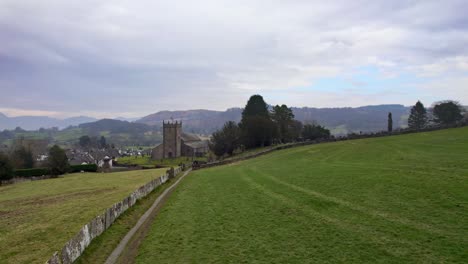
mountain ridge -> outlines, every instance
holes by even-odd
[[[26,130],[36,130],[40,128],[45,128],[58,127],[61,129],[71,126],[80,126],[84,124],[102,121],[103,120],[118,120],[128,122],[128,124],[144,124],[159,129],[162,125],[163,121],[174,120],[183,122],[184,131],[193,133],[204,134],[210,134],[223,126],[225,122],[230,121],[239,122],[241,118],[242,108],[234,107],[224,111],[214,110],[200,109],[169,111],[170,110],[159,111],[135,120],[135,118],[129,119],[119,117],[112,119],[100,119],[84,116],[80,116],[64,119],[60,119],[43,116],[36,117],[32,116],[8,117],[0,112],[0,130],[20,127]],[[329,128],[335,134],[345,134],[351,132],[368,132],[385,130],[387,126],[387,116],[389,111],[393,113],[394,127],[402,127],[406,126],[406,120],[410,108],[399,104],[387,104],[385,105],[372,105],[357,107],[332,107],[326,108],[304,107],[291,107],[296,119],[302,122],[307,123],[316,122]],[[103,124],[109,124],[110,128],[117,123],[104,122],[100,122],[97,126],[104,130]]]
[[[69,126],[75,126],[84,123],[90,122],[97,121],[97,119],[92,117],[84,116],[78,116],[62,119],[55,118],[47,116],[25,116],[9,117],[2,113],[0,113],[0,130],[9,129],[15,129],[16,127],[20,127],[26,130],[36,130],[40,128],[47,128],[58,127],[60,130]]]

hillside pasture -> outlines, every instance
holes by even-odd
[[[192,162],[192,157],[183,157],[183,156],[175,158],[170,159],[166,159],[154,160],[150,158],[152,157],[148,156],[131,156],[119,157],[117,160],[118,164],[125,165],[137,165],[145,167],[153,167],[157,166],[166,167],[177,166],[183,163],[187,164]],[[205,161],[208,159],[205,157],[194,157],[193,160]]]
[[[43,263],[51,256],[54,251],[59,251],[69,239],[73,237],[80,229],[84,225],[107,208],[126,197],[132,192],[149,181],[164,174],[164,169],[108,173],[77,173],[54,179],[26,182],[4,186],[0,186],[0,243],[2,247],[0,251],[0,263]]]
[[[140,248],[136,263],[380,263],[467,263],[468,257],[468,127],[424,133],[321,144],[282,150],[257,158],[228,165],[195,171],[180,184],[154,222],[149,233]]]

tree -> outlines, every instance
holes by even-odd
[[[55,144],[49,151],[48,163],[51,174],[55,176],[63,174],[69,171],[70,167],[65,151]]]
[[[84,148],[87,147],[89,147],[91,144],[91,139],[88,135],[84,135],[79,138],[79,145]]]
[[[392,132],[393,130],[393,125],[392,114],[391,111],[388,115],[388,132]]]
[[[278,130],[278,136],[279,140],[283,143],[288,142],[290,141],[292,137],[291,132],[291,127],[293,123],[294,115],[292,109],[283,104],[283,105],[279,106],[279,105],[274,106],[272,112],[271,116],[273,121],[276,123]]]
[[[28,149],[21,145],[17,145],[11,154],[11,160],[15,169],[24,169],[33,168],[34,166],[34,160],[32,152]]]
[[[105,148],[107,147],[106,138],[103,136],[101,136],[99,143],[99,144],[101,148]]]
[[[421,129],[425,127],[427,123],[427,112],[423,104],[419,101],[411,108],[410,115],[408,121],[408,127],[411,129]]]
[[[308,124],[303,126],[303,138],[307,140],[324,139],[329,138],[331,133],[330,132],[328,129],[319,125],[312,124]]]
[[[222,156],[225,154],[232,155],[235,149],[237,149],[240,145],[241,132],[240,129],[236,123],[231,121],[225,123],[222,129],[213,133],[210,143],[210,149],[218,156]]]
[[[242,113],[242,119],[253,116],[261,116],[267,118],[269,118],[269,114],[268,107],[264,100],[262,96],[258,95],[254,95],[249,98],[249,99],[245,108],[244,109]]]
[[[247,104],[242,113],[242,118],[241,122],[239,126],[241,128],[243,141],[247,148],[260,147],[266,146],[270,145],[275,134],[275,125],[271,119],[268,109],[267,105],[263,99],[260,95],[254,95],[248,100]]]
[[[289,133],[292,140],[296,140],[302,137],[302,134],[303,126],[302,122],[301,122],[297,120],[292,120],[292,122],[289,128]]]
[[[11,162],[7,156],[1,153],[0,154],[0,180],[8,180],[14,177],[13,171],[13,167],[11,163]]]
[[[240,125],[242,133],[242,141],[244,145],[248,148],[262,147],[271,145],[276,131],[276,127],[274,123],[268,118],[263,117],[259,116],[251,116],[244,119]]]
[[[462,112],[462,108],[457,102],[451,101],[445,101],[439,103],[435,105],[433,109],[434,121],[439,124],[446,125],[452,124],[457,122],[461,120],[463,117]]]

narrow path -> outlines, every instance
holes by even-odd
[[[158,197],[150,208],[144,213],[136,224],[125,236],[120,242],[119,244],[113,251],[106,260],[105,264],[115,264],[119,259],[129,243],[132,240],[130,247],[129,252],[125,252],[130,256],[127,256],[125,262],[127,263],[131,260],[127,258],[133,259],[139,244],[141,241],[157,213],[166,200],[173,190],[179,183],[192,169],[189,169],[173,184],[169,187]],[[138,239],[132,239],[137,235]]]

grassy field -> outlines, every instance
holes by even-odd
[[[81,256],[75,261],[76,264],[97,263],[104,263],[108,257],[128,232],[136,225],[140,218],[153,204],[159,195],[181,176],[180,173],[176,178],[170,179],[163,185],[156,187],[156,189],[144,198],[137,201],[135,205],[122,214],[112,225],[112,226],[101,235],[92,241]]]
[[[467,263],[468,256],[468,128],[398,136],[331,143],[288,149],[239,163],[194,172],[185,179],[172,195],[152,226],[151,230],[140,248],[136,263],[356,263]]]
[[[189,163],[193,162],[191,157],[180,157],[171,159],[153,160],[152,160],[150,156],[128,156],[126,157],[122,157],[118,158],[118,163],[120,164],[129,165],[152,166],[165,166],[163,167],[177,166],[182,163]],[[199,160],[206,161],[207,157],[194,157],[194,160]]]
[[[61,178],[19,183],[0,187],[0,243],[1,247],[0,254],[0,263],[43,263],[51,256],[54,251],[61,250],[64,244],[78,232],[81,227],[113,204],[123,199],[140,186],[165,173],[163,169],[109,173],[85,173],[71,174]]]

